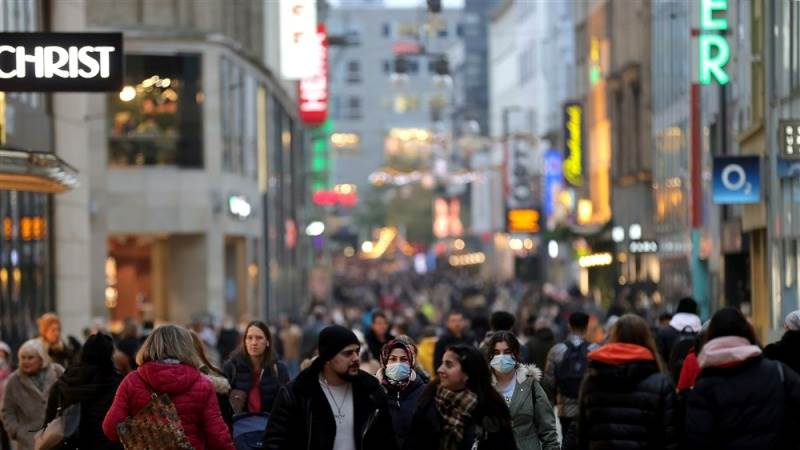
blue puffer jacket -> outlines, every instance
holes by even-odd
[[[274,401],[280,388],[288,383],[290,379],[286,365],[282,362],[278,361],[271,367],[265,369],[260,383],[261,397],[261,412],[271,412]],[[232,390],[241,390],[248,393],[252,387],[254,378],[252,366],[243,352],[240,351],[235,353],[227,363],[223,366],[223,372],[230,384]]]

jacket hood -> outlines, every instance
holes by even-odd
[[[612,365],[620,365],[632,362],[643,361],[655,361],[655,358],[651,351],[644,347],[638,345],[623,343],[609,343],[588,354],[590,360]]]
[[[65,400],[69,403],[90,399],[111,389],[115,390],[122,379],[122,375],[114,371],[103,370],[95,366],[87,365],[76,365],[69,367],[57,382],[61,393],[64,395]]]
[[[676,313],[671,320],[669,325],[679,332],[681,332],[688,328],[695,333],[700,333],[702,330],[702,323],[698,315],[687,313]]]
[[[515,379],[516,377],[516,383],[519,384],[524,383],[528,378],[532,378],[535,382],[541,382],[543,373],[538,367],[533,364],[526,365],[521,363],[516,370]],[[497,384],[497,379],[492,371],[492,384],[495,385]]]
[[[761,356],[762,350],[757,346],[750,343],[747,339],[736,336],[725,336],[710,340],[704,345],[698,358],[698,362],[701,369],[712,368],[725,368],[737,366],[751,359]]]
[[[138,368],[137,372],[150,387],[159,393],[177,394],[190,389],[201,375],[199,370],[189,365],[158,362],[148,362]]]

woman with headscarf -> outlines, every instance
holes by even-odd
[[[63,367],[56,363],[52,363],[48,354],[41,342],[35,338],[24,343],[18,351],[19,367],[8,380],[0,412],[0,417],[10,438],[17,443],[17,450],[33,450],[33,437],[36,431],[42,428],[47,400],[47,393],[64,371]]]
[[[398,339],[394,339],[386,344],[380,352],[381,369],[375,374],[388,394],[389,411],[398,442],[398,448],[402,448],[403,442],[411,427],[411,422],[417,403],[418,399],[424,390],[425,384],[422,379],[413,368],[416,364],[416,355],[411,345]]]
[[[80,424],[75,439],[65,443],[61,450],[78,449],[120,450],[122,446],[118,443],[111,442],[105,435],[102,429],[102,423],[113,401],[117,389],[123,378],[121,374],[115,369],[112,357],[114,350],[113,340],[110,336],[100,333],[88,337],[81,351],[79,361],[69,367],[50,391],[44,423],[48,423],[56,417],[59,407],[63,409],[80,402]]]

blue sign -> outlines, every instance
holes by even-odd
[[[713,200],[715,204],[742,204],[759,203],[761,199],[761,187],[760,156],[732,156],[730,157],[718,157],[714,159],[712,184],[713,192]]]
[[[544,160],[544,175],[543,180],[544,184],[543,195],[543,209],[546,217],[551,216],[555,211],[555,204],[558,195],[563,187],[563,173],[562,171],[563,157],[562,153],[553,149],[545,151]]]
[[[779,178],[796,178],[800,177],[800,161],[796,160],[791,160],[779,158],[777,161],[777,170]]]

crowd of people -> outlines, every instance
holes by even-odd
[[[89,335],[81,346],[62,342],[59,318],[48,313],[39,320],[40,336],[19,346],[17,367],[13,369],[10,346],[0,343],[0,420],[3,426],[3,449],[57,448],[42,446],[44,432],[56,421],[67,422],[79,404],[78,427],[65,431],[59,449],[104,449],[147,448],[147,438],[168,442],[158,448],[305,450],[405,450],[714,449],[798,449],[793,432],[800,415],[800,310],[787,315],[783,339],[762,348],[748,319],[737,308],[723,308],[702,324],[694,299],[681,299],[674,314],[657,316],[616,309],[601,317],[584,300],[524,299],[532,292],[509,284],[493,292],[445,293],[443,303],[435,299],[438,283],[409,296],[408,290],[379,289],[374,304],[351,305],[339,298],[335,312],[316,305],[303,325],[282,317],[274,327],[256,320],[238,328],[229,323],[214,333],[205,323],[184,327],[165,324],[142,333],[130,328],[113,337],[102,330]],[[158,427],[145,425],[159,407],[174,412]]]

